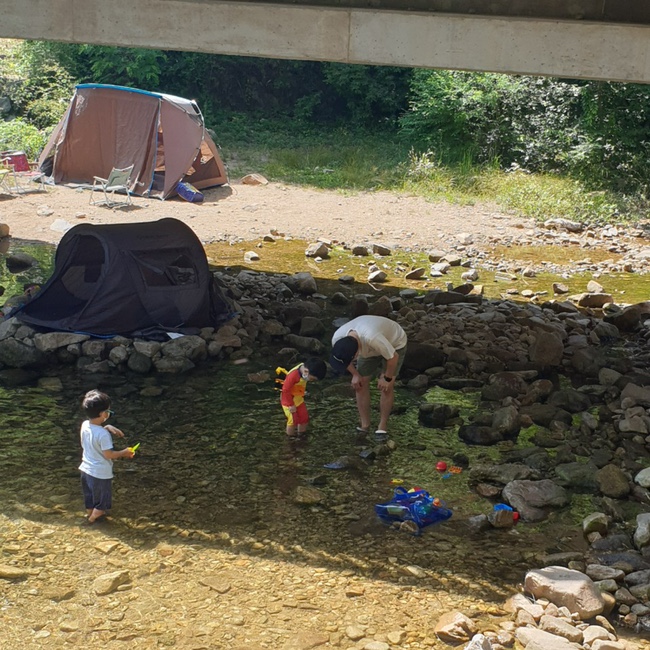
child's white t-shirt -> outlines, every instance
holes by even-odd
[[[80,432],[81,442],[83,453],[82,460],[79,470],[91,476],[101,479],[109,479],[113,478],[113,461],[105,458],[102,452],[113,449],[113,442],[110,432],[102,426],[91,424],[88,419],[82,423]]]

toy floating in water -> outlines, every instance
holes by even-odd
[[[394,490],[393,498],[389,502],[375,505],[375,511],[379,518],[386,523],[412,521],[418,526],[413,534],[419,534],[424,527],[448,519],[452,516],[452,511],[446,508],[438,498],[432,498],[428,492],[420,488],[413,488],[407,491],[404,487],[399,487]]]
[[[390,484],[393,485],[401,485],[405,482],[404,481],[403,479],[399,479],[395,478],[397,479],[391,479]]]
[[[141,443],[137,443],[137,444],[131,447],[129,447],[129,450],[133,452],[135,455],[135,453],[139,448]]]
[[[454,474],[459,474],[463,471],[461,467],[452,465],[450,466],[444,461],[438,461],[435,467],[437,471],[441,474],[443,479],[448,479]]]

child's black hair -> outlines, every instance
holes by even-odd
[[[305,367],[310,371],[308,372],[319,380],[323,380],[327,373],[327,367],[324,361],[320,359],[316,358],[311,358],[304,362]]]
[[[82,404],[82,408],[89,419],[93,419],[99,417],[101,413],[109,408],[111,404],[110,398],[104,393],[98,390],[90,390],[84,397]]]

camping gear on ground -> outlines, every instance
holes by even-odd
[[[38,169],[38,163],[34,162],[29,162],[26,153],[21,151],[5,151],[0,153],[0,159],[7,168],[10,173],[8,177],[13,183],[13,190],[17,193],[24,193],[30,191],[47,191],[44,182],[45,174]],[[33,184],[38,182],[38,186]]]
[[[166,218],[153,222],[102,225],[80,224],[67,231],[57,247],[53,274],[40,291],[14,314],[20,320],[33,326],[50,330],[79,332],[100,336],[119,335],[167,340],[169,331],[183,334],[198,333],[202,327],[218,327],[232,316],[233,310],[209,269],[204,249],[192,229],[179,220]]]
[[[452,511],[446,508],[439,499],[431,497],[427,491],[420,488],[414,488],[408,491],[402,487],[396,487],[393,497],[389,502],[375,505],[375,511],[379,518],[386,523],[391,524],[395,522],[412,521],[416,523],[419,531],[426,526],[449,519],[452,515]]]
[[[38,161],[41,171],[53,177],[55,183],[93,183],[93,177],[107,178],[112,169],[134,165],[128,190],[133,194],[164,199],[175,195],[179,181],[189,182],[199,190],[228,183],[227,173],[216,146],[206,130],[200,109],[194,101],[170,95],[117,86],[97,84],[82,84],[77,86],[67,111],[53,132]]]
[[[176,190],[179,196],[183,199],[191,203],[201,203],[204,199],[204,195],[195,187],[191,184],[186,182],[180,182],[177,186]]]
[[[129,167],[122,169],[113,168],[107,178],[94,177],[93,188],[89,201],[91,205],[95,205],[104,204],[110,207],[119,207],[132,205],[129,187],[131,186],[130,178],[134,165],[130,165]],[[98,190],[102,190],[104,199],[97,199],[95,193]],[[114,195],[119,192],[125,194],[126,198],[122,200]]]

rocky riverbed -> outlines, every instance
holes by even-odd
[[[6,648],[82,647],[277,648],[440,648],[475,640],[481,649],[506,647],[619,649],[643,647],[650,607],[649,386],[645,303],[617,309],[596,290],[581,298],[525,301],[486,298],[476,286],[455,286],[456,290],[361,291],[342,274],[336,291],[326,291],[310,273],[280,275],[245,271],[217,275],[237,306],[238,316],[216,332],[208,328],[181,344],[91,339],[77,335],[37,333],[11,318],[0,324],[3,471],[1,475],[0,640]],[[378,447],[353,437],[354,406],[346,383],[326,383],[314,394],[315,432],[303,448],[288,446],[282,435],[270,369],[306,354],[323,354],[337,320],[368,312],[396,318],[409,333],[410,342],[389,443]],[[84,388],[104,386],[120,405],[119,425],[144,441],[141,459],[118,467],[115,516],[105,527],[81,528],[76,469],[77,400]],[[391,496],[391,481],[398,478],[440,493],[454,510],[452,518],[415,537],[377,522],[372,505]],[[583,609],[584,594],[556,588],[563,575],[540,576],[529,572],[558,564],[578,574],[592,606]],[[446,479],[435,473],[435,460],[443,458],[462,472]],[[537,601],[510,599],[524,584]],[[325,471],[322,460],[341,460],[341,470]],[[637,273],[645,267],[636,245]],[[492,510],[496,502],[514,509]]]

